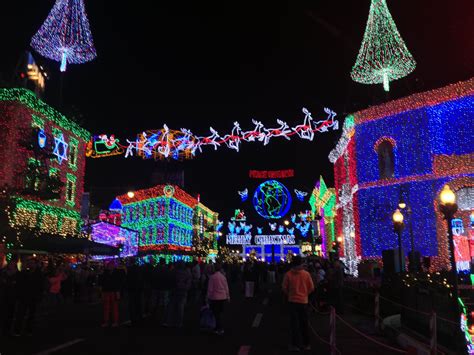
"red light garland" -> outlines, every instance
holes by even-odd
[[[379,119],[384,117],[391,116],[404,112],[418,109],[427,106],[431,106],[462,97],[472,95],[474,94],[474,77],[466,81],[453,84],[439,89],[415,94],[407,97],[392,101],[363,110],[359,111],[354,114],[355,123],[357,125]]]
[[[177,186],[175,185],[158,185],[151,188],[134,191],[134,196],[130,198],[127,194],[125,194],[116,197],[123,204],[129,204],[162,196],[165,196],[164,189],[167,186],[174,186],[174,191],[173,198],[174,198],[187,205],[192,208],[193,208],[198,204],[198,200],[187,193]]]
[[[294,170],[292,169],[289,169],[285,170],[280,170],[272,171],[262,170],[264,171],[256,170],[250,170],[249,172],[249,176],[250,178],[263,179],[272,179],[285,178],[294,177]]]

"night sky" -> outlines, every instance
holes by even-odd
[[[69,65],[64,80],[64,103],[58,108],[59,63],[43,61],[51,74],[45,100],[65,113],[80,112],[83,117],[83,125],[94,134],[114,134],[123,140],[135,137],[141,130],[159,128],[165,123],[171,128],[189,127],[196,135],[207,135],[210,124],[223,135],[231,130],[233,121],[239,121],[244,130],[252,128],[251,119],[256,118],[270,128],[279,117],[293,126],[303,122],[302,107],[307,107],[315,118],[323,117],[326,105],[336,111],[341,120],[346,114],[373,104],[467,79],[474,75],[474,2],[470,0],[443,1],[439,0],[388,0],[388,6],[401,34],[417,63],[415,71],[406,78],[392,83],[389,96],[385,95],[381,85],[368,86],[352,82],[349,75],[361,44],[370,5],[370,0],[332,1],[162,1],[118,2],[85,0],[86,7],[98,55],[95,61],[81,65]],[[240,154],[223,146],[215,153],[211,147],[191,161],[169,164],[168,170],[184,168],[186,191],[201,194],[202,202],[227,217],[233,208],[239,207],[237,191],[248,186],[248,169],[296,169],[294,185],[310,191],[321,173],[329,185],[333,184],[332,166],[326,158],[341,133],[337,131],[316,135],[314,141],[274,139],[265,147],[260,143],[242,143]],[[54,4],[52,0],[14,0],[0,14],[0,35],[1,41],[0,68],[4,83],[10,81],[22,51],[28,49],[31,36],[36,32]],[[165,164],[121,156],[87,161],[86,190],[91,190],[93,203],[106,207],[114,195],[136,188],[149,186],[152,169],[165,169]]]

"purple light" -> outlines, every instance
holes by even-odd
[[[92,231],[91,236],[93,241],[99,243],[117,247],[122,244],[123,249],[120,255],[121,258],[125,257],[134,256],[138,253],[138,232],[111,224],[104,222],[100,222],[92,225]],[[100,259],[111,258],[111,256],[94,256],[94,259]]]

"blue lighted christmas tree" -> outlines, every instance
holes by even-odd
[[[65,72],[67,63],[80,64],[92,60],[97,56],[89,26],[83,0],[56,0],[55,4],[45,21],[39,30],[33,37],[31,41],[31,46],[39,53],[43,56],[61,63],[60,70]]]

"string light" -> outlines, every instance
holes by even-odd
[[[100,222],[91,225],[91,239],[95,242],[121,248],[120,249],[120,258],[138,255],[138,232],[112,224],[104,222]],[[110,256],[96,256],[93,258],[97,259],[110,258]]]
[[[356,169],[354,132],[354,117],[351,115],[346,118],[343,129],[343,135],[337,144],[335,149],[330,153],[329,158],[334,164],[335,188],[336,192],[336,212],[335,235],[342,236],[344,241],[343,247],[344,255],[343,260],[352,275],[357,276],[361,253],[360,229],[358,201],[358,197],[357,193],[358,189]]]
[[[449,255],[445,224],[438,210],[436,199],[442,187],[447,183],[454,191],[474,184],[474,159],[472,149],[472,136],[468,127],[472,126],[472,114],[474,87],[474,79],[369,108],[351,115],[355,125],[352,133],[346,131],[335,149],[330,153],[330,160],[334,162],[335,186],[338,193],[338,215],[336,221],[336,233],[346,234],[355,233],[356,247],[361,244],[356,254],[365,257],[380,257],[382,250],[396,248],[396,238],[381,237],[392,235],[391,213],[400,200],[400,190],[403,185],[403,200],[409,204],[413,212],[407,223],[411,223],[415,240],[415,247],[422,255],[431,256],[433,271],[449,267]],[[394,157],[394,177],[379,179],[379,157],[376,152],[377,145],[387,140],[392,144]],[[410,238],[406,229],[402,234],[402,245],[406,250],[411,249]],[[469,216],[462,216],[467,221]]]
[[[0,101],[9,102],[17,102],[22,104],[35,112],[35,116],[41,115],[56,125],[65,130],[71,131],[76,136],[80,138],[86,142],[90,140],[91,135],[87,130],[79,126],[79,125],[62,114],[36,97],[33,92],[26,89],[20,88],[8,89],[0,88]],[[45,124],[40,119],[40,121],[41,127]]]
[[[288,169],[284,170],[249,170],[249,178],[264,179],[279,179],[292,177],[296,176],[293,169]]]
[[[298,200],[302,202],[303,202],[305,198],[308,194],[307,192],[298,190],[299,189],[294,189],[295,194]]]
[[[363,40],[356,62],[353,67],[351,72],[351,76],[354,81],[364,84],[378,84],[382,83],[385,91],[389,91],[389,82],[395,80],[405,77],[415,69],[416,63],[401,37],[389,11],[385,0],[372,0],[366,28]]]
[[[239,196],[241,197],[241,201],[244,202],[248,199],[248,188],[246,188],[242,191],[238,191]]]
[[[474,95],[474,78],[465,81],[452,84],[445,87],[429,91],[414,94],[407,97],[387,102],[379,105],[375,105],[360,111],[352,115],[355,124],[357,125],[389,116],[393,116],[408,111],[415,111],[416,109],[432,107],[432,110],[436,110],[437,105],[468,96]],[[446,129],[445,133],[449,133],[449,126],[452,125],[458,126],[464,123],[453,121],[448,123],[444,123]],[[463,111],[463,115],[468,115],[469,107],[465,107],[468,111]],[[444,124],[441,120],[442,117],[438,116],[439,124]],[[413,120],[416,121],[409,124],[415,123],[418,119]],[[455,145],[457,143],[453,142],[451,144]]]
[[[255,191],[252,202],[257,213],[265,219],[278,219],[286,215],[291,207],[292,201],[291,195],[285,185],[276,180],[267,180],[259,185]]]
[[[39,235],[43,233],[59,234],[63,236],[78,235],[82,221],[78,212],[82,195],[85,166],[84,147],[91,134],[37,98],[30,91],[23,89],[0,89],[0,112],[3,118],[0,124],[0,129],[9,134],[0,143],[0,152],[10,152],[10,155],[5,157],[8,164],[2,164],[0,171],[0,182],[8,187],[12,206],[7,212],[12,227],[18,230],[16,240],[21,244],[20,231],[31,230],[32,234]],[[67,142],[74,146],[74,154],[66,148]],[[68,160],[68,164],[61,164],[64,160]]]
[[[210,126],[210,136],[196,136],[188,129],[172,130],[165,124],[162,129],[145,131],[137,135],[135,140],[126,140],[129,145],[121,145],[115,137],[112,145],[106,135],[93,136],[87,147],[87,155],[93,158],[98,158],[122,154],[125,149],[125,157],[137,155],[146,159],[150,158],[159,159],[189,159],[195,156],[196,152],[202,152],[202,148],[206,146],[212,146],[215,150],[222,145],[239,152],[241,142],[261,142],[266,146],[274,137],[282,137],[289,140],[295,135],[302,139],[313,141],[315,132],[326,133],[329,129],[338,130],[338,121],[334,119],[337,113],[325,107],[327,118],[317,121],[313,120],[310,113],[304,108],[305,118],[303,124],[292,127],[282,120],[276,120],[280,127],[270,128],[265,128],[261,122],[253,120],[255,126],[253,130],[243,132],[238,122],[234,122],[234,126],[231,133],[222,136]]]
[[[17,197],[12,198],[12,199],[16,208],[15,209],[10,218],[10,223],[13,228],[22,228],[26,227],[40,232],[64,235],[76,235],[82,222],[80,215],[78,212],[58,207],[47,205],[37,201],[32,201]]]
[[[116,197],[122,205],[122,226],[139,232],[139,250],[142,252],[188,252],[192,250],[193,234],[193,223],[194,209],[198,202],[196,199],[189,195],[177,186],[163,185],[159,185],[152,188],[135,191],[133,197],[123,195]]]
[[[38,31],[33,37],[31,41],[31,46],[40,54],[45,57],[61,63],[59,71],[64,72],[68,63],[79,64],[93,60],[97,56],[89,26],[83,0],[57,0],[47,18]]]

